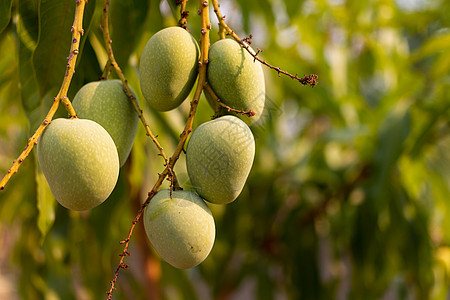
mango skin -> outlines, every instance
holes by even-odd
[[[230,115],[223,116],[214,120],[204,123],[194,130],[188,144],[186,151],[186,164],[187,170],[191,183],[198,194],[207,201],[218,204],[226,204],[235,200],[241,192],[251,169],[253,163],[255,152],[255,144],[253,135],[250,129],[243,121],[236,117]]]
[[[204,261],[209,254],[213,246],[215,238],[215,226],[212,214],[206,203],[196,194],[190,191],[173,191],[171,200],[169,190],[160,190],[151,200],[144,212],[144,225],[147,236],[155,249],[164,260],[176,268],[186,269],[194,267]]]
[[[168,27],[158,32],[151,37],[147,43],[142,53],[139,66],[141,90],[145,98],[151,107],[158,111],[169,111],[179,106],[188,96],[195,82],[198,72],[199,48],[198,44],[189,32],[179,27]]]
[[[139,121],[138,116],[132,103],[124,91],[123,83],[119,80],[108,80],[102,81],[91,82],[85,85],[78,91],[73,100],[72,104],[79,118],[93,120],[103,127],[110,135],[114,141],[118,151],[120,166],[123,166],[129,156],[136,133]],[[130,88],[134,96],[136,97],[134,91]]]
[[[54,196],[61,205],[72,210],[79,211],[91,209],[97,206],[107,199],[115,187],[119,173],[119,160],[115,144],[105,129],[93,121],[81,119],[61,119],[54,119],[44,131],[38,141],[37,148],[37,156],[39,164]]]
[[[259,121],[263,114],[265,101],[265,87],[264,76],[261,64],[252,57],[239,43],[232,39],[227,38],[219,40],[212,45],[209,50],[209,61],[207,69],[207,80],[214,91],[221,101],[232,108],[245,111],[254,110],[256,114],[252,117],[240,116],[249,126]],[[205,91],[205,95],[209,98],[209,94]],[[210,98],[209,102],[212,103]]]

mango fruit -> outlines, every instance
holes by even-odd
[[[179,106],[187,97],[192,89],[198,73],[199,48],[198,44],[191,34],[179,27],[168,27],[158,32],[151,37],[147,43],[140,58],[140,63],[139,67],[141,91],[151,107],[158,111],[169,111]]]
[[[212,214],[206,203],[196,194],[190,191],[183,190],[179,191],[173,191],[171,199],[169,190],[160,190],[151,200],[147,207],[145,208],[143,220],[146,233],[151,243],[155,249],[164,260],[173,266],[177,268],[185,269],[194,267],[204,261],[209,254],[213,246],[215,238],[215,226]]]
[[[95,122],[87,119],[64,119],[60,118],[52,121],[44,131],[38,141],[37,148],[37,156],[39,164],[54,196],[61,205],[69,209],[79,211],[92,209],[107,199],[115,187],[119,173],[119,160],[117,151],[113,140],[104,128]]]
[[[123,83],[119,80],[107,80],[101,81],[91,82],[85,85],[78,91],[73,100],[72,104],[79,118],[93,120],[102,126],[110,135],[114,141],[118,151],[120,166],[123,166],[130,153],[137,130],[139,119],[132,103],[124,91]],[[136,97],[134,91],[131,92]]]
[[[189,140],[186,151],[186,164],[188,175],[192,185],[197,193],[204,199],[210,202],[218,204],[226,204],[235,200],[241,192],[251,169],[253,163],[255,152],[255,144],[253,134],[247,125],[240,119],[231,115],[227,115],[202,124],[194,130]]]
[[[207,80],[217,96],[224,103],[232,108],[245,111],[254,110],[256,114],[252,117],[244,116],[239,116],[249,125],[254,124],[259,121],[263,113],[265,101],[265,87],[264,76],[261,64],[252,57],[239,43],[232,39],[227,38],[219,40],[212,45],[209,50],[209,61],[207,69]],[[215,104],[211,102],[209,95],[206,91],[205,94],[214,109]],[[222,113],[227,111],[222,109]]]

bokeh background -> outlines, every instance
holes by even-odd
[[[120,272],[115,299],[450,299],[450,2],[445,0],[306,0],[221,0],[221,8],[229,25],[242,37],[253,35],[253,47],[263,49],[260,57],[294,74],[318,74],[320,83],[313,89],[265,68],[267,100],[264,124],[252,128],[256,141],[256,158],[244,190],[236,201],[226,206],[210,205],[214,215],[217,233],[214,248],[204,263],[191,270],[178,270],[160,260],[147,239],[140,222],[130,245],[129,270]],[[37,165],[34,150],[0,195],[0,299],[104,299],[122,250],[119,241],[123,240],[139,207],[164,167],[156,149],[140,125],[131,155],[110,198],[99,207],[83,213],[71,212],[55,202]],[[0,177],[5,174],[47,112],[61,84],[70,44],[70,27],[73,21],[75,0],[8,0],[0,2]],[[179,14],[172,1],[110,0],[112,43],[116,58],[137,94],[151,127],[169,155],[175,148],[187,115],[189,100],[173,112],[159,113],[148,107],[140,92],[138,77],[139,57],[148,39],[161,28],[176,25]],[[102,0],[89,0],[86,9],[81,53],[69,92],[70,100],[83,84],[100,78],[106,59],[100,27]],[[190,32],[199,40],[198,2],[188,1]],[[213,112],[202,96],[194,126],[211,119]],[[191,189],[182,156],[175,169],[184,188]],[[217,21],[211,9],[211,43],[218,39]],[[64,118],[67,114],[61,107],[57,115]]]

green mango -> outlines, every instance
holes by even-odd
[[[207,201],[218,204],[226,204],[235,200],[241,192],[251,169],[253,163],[255,152],[255,144],[253,134],[247,125],[241,119],[228,115],[204,123],[194,130],[188,144],[186,152],[186,164],[188,175],[192,185],[198,194]]]
[[[183,269],[192,268],[204,261],[209,254],[213,246],[215,238],[215,226],[212,214],[206,203],[196,194],[192,192],[183,190],[179,191],[173,191],[171,199],[169,190],[160,190],[151,200],[147,207],[145,208],[143,220],[146,233],[152,245],[163,259],[174,267]]]
[[[199,49],[198,44],[191,34],[179,27],[168,27],[156,33],[150,38],[145,47],[141,56],[139,69],[141,89],[142,93],[148,102],[150,106],[159,111],[169,111],[179,106],[188,96],[195,82],[198,72]]]
[[[239,43],[232,39],[227,38],[219,40],[212,45],[209,50],[209,61],[207,69],[207,80],[213,90],[220,100],[231,108],[247,111],[252,110],[256,113],[253,117],[243,116],[239,116],[249,125],[254,124],[261,119],[263,113],[265,101],[265,87],[264,76],[261,64],[252,57]],[[213,109],[215,105],[206,91],[205,94]],[[222,109],[222,113],[228,113],[226,110]]]
[[[69,209],[79,211],[91,209],[97,206],[107,199],[115,187],[119,173],[119,158],[114,142],[105,129],[94,121],[83,119],[64,119],[60,118],[52,121],[44,131],[38,141],[37,148],[37,156],[39,164],[54,196],[61,205]]]
[[[123,166],[130,153],[137,129],[139,121],[138,116],[132,103],[124,91],[123,83],[119,80],[109,80],[92,82],[85,85],[78,91],[73,100],[72,104],[79,118],[93,120],[102,126],[110,135],[114,141],[118,151],[120,166]],[[132,95],[136,96],[132,89]]]

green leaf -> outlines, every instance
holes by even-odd
[[[35,47],[34,42],[29,35],[21,21],[20,18],[17,27],[18,41],[19,73],[20,91],[22,103],[24,109],[27,117],[31,124],[30,131],[34,131],[37,127],[34,123],[35,123],[33,115],[39,108],[41,104],[41,100],[39,94],[37,79],[33,70],[32,61],[32,52]],[[40,118],[40,112],[38,118]]]
[[[120,66],[125,66],[128,61],[130,55],[136,47],[136,43],[139,41],[144,29],[142,25],[146,18],[149,7],[149,1],[130,0],[128,1],[112,1],[110,11],[111,33],[112,45],[115,58],[119,65]]]
[[[53,88],[59,88],[63,80],[67,62],[67,58],[71,44],[71,28],[75,14],[75,2],[67,0],[63,1],[53,0],[44,0],[39,7],[39,22],[40,26],[39,37],[36,48],[32,56],[32,61],[39,87],[39,94],[41,97]],[[83,23],[86,33],[90,30],[96,5],[96,1],[91,1],[86,5],[83,19]],[[92,69],[96,67],[96,62],[90,68],[82,67],[77,70],[76,77],[79,82],[84,83],[86,78],[93,80]],[[77,63],[78,68],[84,47],[86,43],[86,38],[82,37],[80,43]],[[85,77],[84,73],[91,73]],[[97,79],[99,75],[97,74],[94,79]],[[92,53],[88,53],[89,58]],[[82,86],[78,84],[77,88]]]
[[[9,23],[11,16],[11,10],[12,0],[1,0],[0,3],[0,33],[2,32]]]
[[[415,61],[422,59],[426,57],[450,48],[450,34],[449,33],[445,34],[444,34],[431,38],[424,43],[412,56],[412,60]]]
[[[39,230],[41,234],[41,245],[42,245],[47,234],[54,222],[55,218],[55,199],[53,195],[42,171],[37,162],[36,164],[36,171],[35,175],[37,187],[37,200],[38,216],[37,223]]]
[[[393,168],[397,165],[397,160],[403,151],[404,143],[410,132],[410,113],[408,103],[400,103],[388,113],[380,127],[378,149],[375,155],[374,162],[377,169],[376,177],[377,181],[374,192],[380,199],[385,199],[381,194],[386,193],[386,187],[390,184]]]
[[[18,0],[18,8],[19,18],[21,26],[20,31],[22,36],[26,31],[26,35],[29,36],[29,39],[35,42],[38,40],[39,30],[39,17],[38,13],[39,9],[39,0]]]
[[[60,85],[64,75],[67,62],[67,56],[69,52],[71,44],[71,28],[74,19],[75,5],[75,1],[65,0],[44,0],[40,2],[39,11],[39,20],[40,30],[38,43],[32,57],[34,69],[37,75],[37,79],[39,84],[39,95],[44,95],[52,88]]]

